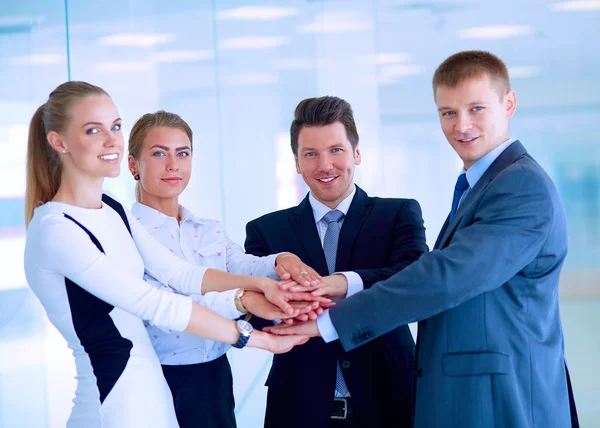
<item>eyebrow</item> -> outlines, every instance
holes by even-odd
[[[334,148],[343,147],[344,145],[344,144],[340,142],[338,143],[334,143],[324,148],[327,150]],[[314,151],[318,151],[314,148],[306,147],[308,148],[303,148],[301,151],[302,153],[307,152]]]
[[[489,103],[481,101],[476,101],[468,104],[469,106],[478,105],[486,105]],[[442,106],[437,109],[437,111],[448,110],[453,110],[453,108],[452,107],[448,107]]]
[[[89,125],[96,125],[100,126],[103,124],[99,122],[87,122],[81,127],[85,127]],[[121,118],[118,118],[113,121],[113,124],[119,121],[123,121],[122,120]]]
[[[155,148],[159,148],[163,150],[168,151],[170,150],[169,147],[156,144],[158,145],[154,145],[148,149],[150,150]],[[179,147],[175,149],[176,153],[178,151],[186,150],[190,150],[192,149],[188,146],[182,146],[184,147]]]

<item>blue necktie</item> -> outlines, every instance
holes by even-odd
[[[451,211],[449,217],[449,221],[451,221],[457,210],[461,198],[465,191],[469,188],[469,184],[466,177],[466,173],[461,173],[458,178],[455,186],[453,199]]]
[[[337,252],[340,230],[340,226],[339,222],[344,216],[344,214],[338,210],[331,210],[322,219],[327,223],[327,227],[324,239],[323,248],[329,274],[335,272]],[[342,373],[339,361],[337,361],[336,376],[336,392],[342,397],[347,396],[349,392]]]

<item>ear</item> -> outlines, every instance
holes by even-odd
[[[60,153],[64,153],[69,150],[68,149],[59,133],[55,131],[50,131],[47,135],[47,140],[51,147],[56,151]]]
[[[296,168],[297,173],[300,174],[301,174],[300,166],[299,164],[298,157],[296,156],[294,156]]]
[[[129,155],[128,158],[128,167],[131,173],[132,172],[133,174],[134,170],[137,174],[139,174],[139,170],[137,161],[135,159],[132,155]]]
[[[360,149],[359,148],[358,141],[357,144],[355,148],[354,147],[354,151],[355,165],[360,165],[362,160],[361,155]]]
[[[512,118],[512,117],[515,113],[517,105],[516,94],[513,90],[509,90],[505,96],[505,102],[504,102],[506,110],[506,115],[507,119]]]

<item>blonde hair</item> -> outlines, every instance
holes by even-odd
[[[189,139],[191,148],[193,149],[193,133],[190,127],[186,121],[182,119],[179,115],[161,110],[154,113],[147,113],[140,117],[135,123],[130,133],[128,147],[129,155],[133,157],[135,160],[139,160],[144,141],[151,130],[156,127],[163,127],[179,129],[185,132]],[[137,182],[135,192],[137,202],[141,202],[141,192],[139,182]]]
[[[480,78],[488,76],[491,81],[495,83],[500,96],[503,97],[511,88],[508,70],[504,62],[494,54],[484,51],[473,50],[459,52],[447,58],[436,70],[432,80],[432,84],[435,96],[438,86],[443,85],[455,88],[465,81],[474,78]]]
[[[103,89],[85,82],[77,81],[71,81],[59,85],[49,96],[48,100],[37,109],[32,118],[29,129],[27,152],[25,205],[25,216],[26,226],[31,221],[35,208],[51,200],[57,192],[61,183],[62,166],[59,155],[48,143],[47,136],[50,131],[64,132],[68,126],[70,120],[71,106],[80,99],[91,95],[108,95]]]

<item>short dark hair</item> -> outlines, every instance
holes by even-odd
[[[302,127],[323,126],[331,124],[338,121],[344,125],[347,137],[353,149],[355,149],[359,140],[359,136],[356,127],[351,106],[348,102],[337,97],[327,96],[316,98],[308,98],[301,101],[295,109],[294,118],[290,128],[291,144],[291,148],[294,155],[298,156],[298,137]]]
[[[495,55],[489,52],[476,50],[459,52],[447,58],[435,71],[432,82],[434,97],[437,89],[440,85],[445,85],[452,88],[456,87],[465,81],[472,78],[480,78],[488,76],[492,82],[496,83],[501,97],[505,95],[510,89],[510,80],[508,70],[504,62]]]

